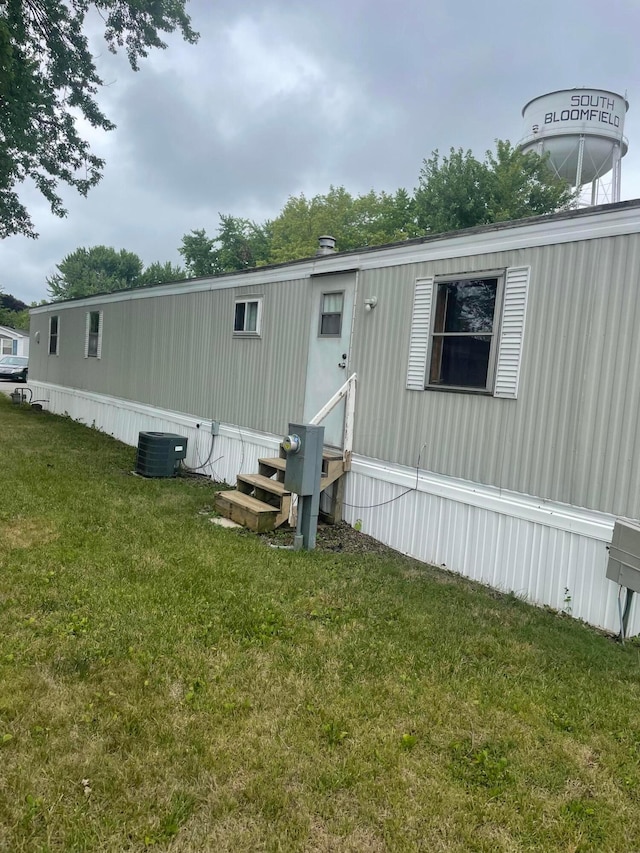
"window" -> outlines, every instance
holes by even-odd
[[[234,334],[239,335],[249,335],[258,336],[260,332],[262,299],[248,299],[235,301],[234,318]]]
[[[92,311],[87,313],[86,326],[85,357],[101,358],[102,328],[102,311]]]
[[[504,270],[455,276],[419,278],[415,282],[406,385],[407,389],[414,391],[429,389],[490,393],[497,397],[517,399],[531,267],[523,266]]]
[[[0,355],[10,355],[14,353],[13,344],[13,340],[8,338],[4,337],[0,339]]]
[[[453,280],[440,280],[435,282],[433,327],[427,385],[431,387],[445,387],[492,391],[496,350],[499,296],[502,289],[502,277],[492,276],[485,278],[465,278]]]
[[[53,316],[49,318],[49,355],[58,355],[59,325],[59,316]]]
[[[329,293],[323,293],[321,299],[321,309],[319,333],[320,336],[326,336],[341,337],[342,318],[344,298],[344,292],[331,292]]]

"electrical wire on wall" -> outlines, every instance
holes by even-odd
[[[203,470],[210,465],[214,474],[214,478],[216,482],[222,482],[213,469],[215,463],[224,458],[223,454],[212,461],[212,457],[215,444],[215,435],[211,434],[211,444],[208,456],[204,463],[200,464],[196,467],[189,467],[182,460],[181,467],[188,473],[196,473]],[[201,461],[198,450],[198,445],[196,441],[194,453],[196,457],[196,460],[199,464]]]
[[[419,474],[420,462],[422,453],[428,444],[425,442],[420,449],[416,465],[416,482],[415,486],[407,489],[403,492],[393,498],[378,503],[365,505],[355,505],[343,501],[342,505],[350,508],[365,509],[376,508],[390,504],[400,499],[410,493],[418,491]]]

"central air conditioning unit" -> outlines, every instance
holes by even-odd
[[[179,467],[180,461],[186,458],[187,438],[176,434],[159,432],[139,432],[135,472],[142,476],[152,478],[165,478],[175,476]]]

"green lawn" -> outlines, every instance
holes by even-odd
[[[220,529],[209,522],[214,493],[210,483],[188,479],[152,481],[132,476],[134,450],[82,425],[15,406],[0,397],[0,423],[3,451],[0,511],[0,851],[288,851],[640,851],[640,648],[631,641],[624,647],[582,625],[394,555],[278,551],[251,534]]]

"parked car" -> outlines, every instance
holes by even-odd
[[[0,358],[0,380],[4,380],[27,383],[28,374],[28,358],[19,356],[4,356]]]

